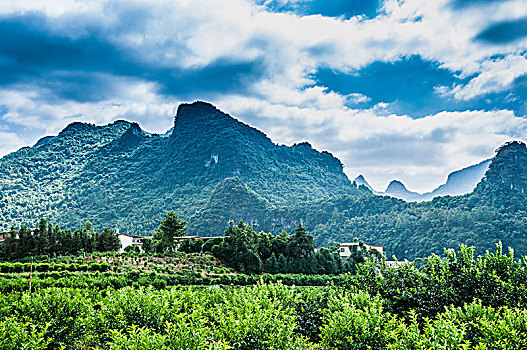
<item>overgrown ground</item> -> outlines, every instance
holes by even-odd
[[[527,258],[515,259],[513,253],[503,254],[499,246],[496,252],[477,257],[473,249],[462,247],[458,252],[448,251],[445,258],[433,256],[424,260],[419,268],[412,263],[396,269],[368,262],[358,267],[356,275],[346,274],[327,280],[325,286],[287,286],[280,282],[265,283],[266,275],[226,274],[222,285],[203,285],[212,280],[197,273],[186,281],[189,286],[177,285],[172,287],[160,282],[171,273],[138,270],[146,261],[125,256],[106,261],[94,259],[89,263],[77,265],[117,266],[110,271],[49,271],[45,273],[74,273],[66,279],[70,285],[58,288],[36,283],[31,293],[27,289],[28,276],[7,272],[2,278],[2,286],[11,279],[24,281],[23,288],[3,292],[0,296],[0,349],[231,349],[462,349],[527,349]],[[131,277],[139,277],[132,285],[115,286],[104,281]],[[291,283],[304,281],[305,276],[282,275]],[[154,259],[153,266],[161,266],[172,259]],[[98,273],[95,285],[86,276]],[[245,282],[248,286],[234,285],[242,276]],[[173,276],[183,275],[179,270]],[[129,271],[122,271],[128,265]]]

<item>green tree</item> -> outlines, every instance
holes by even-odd
[[[295,233],[292,237],[289,247],[290,257],[293,259],[300,259],[309,257],[314,251],[315,247],[313,240],[313,236],[307,234],[305,229],[300,223],[295,230]]]
[[[277,273],[284,273],[289,272],[287,260],[283,254],[279,254],[277,265]]]
[[[186,220],[180,220],[177,214],[173,211],[169,211],[165,216],[165,219],[161,221],[157,231],[154,234],[154,239],[156,243],[156,247],[157,251],[165,253],[174,251],[176,249],[175,238],[180,237],[185,235],[187,231],[187,224]]]
[[[278,262],[274,252],[273,252],[269,258],[265,261],[265,272],[273,274],[278,272],[278,265],[277,267]]]
[[[153,253],[154,249],[154,247],[152,239],[148,238],[143,238],[142,241],[142,248],[143,252],[148,254]]]

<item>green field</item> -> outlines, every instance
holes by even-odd
[[[28,263],[0,263],[2,293],[0,297],[0,349],[382,349],[525,349],[527,345],[527,287],[527,259],[515,259],[512,253],[502,254],[500,246],[496,252],[476,257],[473,249],[462,247],[457,251],[448,251],[445,258],[432,257],[394,269],[368,261],[358,267],[357,273],[333,276],[317,275],[242,275],[219,265],[213,258],[197,254],[182,255],[165,259],[129,254],[99,254],[87,257],[62,257],[55,261],[33,263],[32,292],[29,291]],[[195,271],[184,271],[176,260],[197,262]],[[47,280],[63,283],[59,287]]]

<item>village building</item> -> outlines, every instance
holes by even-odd
[[[121,245],[119,252],[124,252],[126,247],[133,245],[139,247],[142,252],[143,239],[152,239],[152,236],[145,236],[131,235],[123,233],[118,233],[118,235]],[[175,237],[175,241],[176,240],[180,242],[185,240],[189,240],[200,239],[204,241],[217,238],[223,238],[223,236],[203,236],[195,235],[193,236],[189,236]]]
[[[120,253],[124,252],[126,247],[131,246],[137,246],[142,252],[142,239],[147,238],[153,238],[151,237],[139,236],[135,235],[131,235],[123,233],[118,233],[118,235],[121,245],[121,247],[119,251]]]
[[[352,243],[341,243],[340,245],[340,249],[339,253],[342,260],[346,260],[351,256],[352,252],[352,247],[356,245],[359,250],[360,246],[359,242],[354,242]],[[361,243],[367,250],[372,249],[376,250],[377,251],[381,254],[381,257],[384,253],[384,246],[380,245],[373,245],[365,243]]]

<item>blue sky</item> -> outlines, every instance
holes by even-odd
[[[228,113],[264,131],[277,143],[291,144],[308,140],[316,149],[329,151],[341,159],[350,178],[363,174],[376,189],[383,190],[392,179],[402,180],[411,190],[426,191],[444,182],[448,173],[491,157],[498,146],[511,139],[527,140],[527,3],[522,0],[258,0],[92,1],[23,1],[5,0],[0,13],[0,155],[34,143],[42,136],[56,134],[70,122],[79,121],[104,124],[120,118],[136,121],[147,131],[161,133],[170,128],[178,103],[199,100],[210,101]]]

